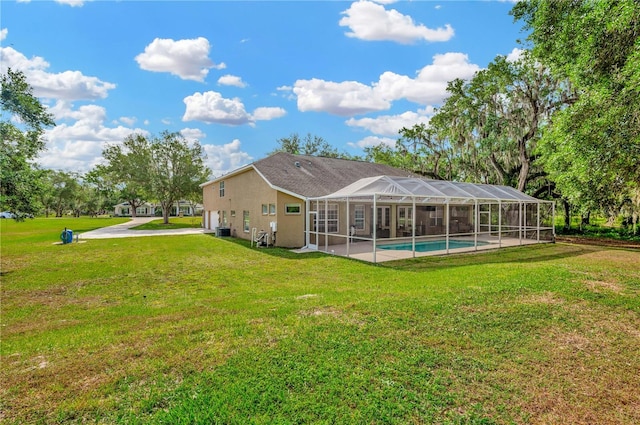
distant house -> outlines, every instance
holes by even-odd
[[[205,228],[210,229],[222,228],[233,236],[245,239],[251,239],[253,230],[269,233],[270,240],[274,245],[284,247],[303,247],[306,243],[305,237],[307,228],[315,224],[310,224],[306,205],[307,199],[328,195],[363,178],[384,175],[407,176],[407,171],[381,164],[333,158],[317,157],[280,152],[240,168],[223,176],[202,184],[204,209],[203,222]]]
[[[201,204],[193,204],[187,201],[182,200],[175,203],[172,207],[170,214],[170,216],[195,216],[202,215],[203,207]],[[136,217],[147,217],[162,216],[162,209],[160,205],[150,203],[146,203],[136,208]],[[115,206],[114,211],[114,216],[121,217],[132,217],[132,207],[128,201]]]

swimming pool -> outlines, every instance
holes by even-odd
[[[416,242],[415,247],[415,252],[426,252],[442,250],[446,250],[446,240],[433,240],[431,241],[424,241]],[[460,240],[449,240],[449,249],[464,248],[475,247],[474,241]],[[388,250],[412,250],[412,243],[397,243],[399,244],[378,245],[378,248]],[[482,241],[478,241],[476,245],[480,246],[487,245],[489,242]]]

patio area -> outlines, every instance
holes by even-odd
[[[555,214],[554,203],[534,198],[507,186],[438,181],[407,177],[380,176],[361,180],[333,194],[307,200],[306,248],[376,263],[398,259],[469,252],[554,241],[555,236],[553,224]]]

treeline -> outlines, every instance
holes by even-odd
[[[198,142],[190,142],[178,133],[164,132],[155,137],[141,134],[131,134],[121,143],[108,146],[103,152],[103,163],[85,174],[41,169],[35,163],[37,156],[45,147],[43,136],[46,128],[56,126],[52,116],[33,95],[24,73],[8,69],[6,74],[1,76],[0,165],[0,210],[12,212],[18,220],[40,214],[61,216],[69,213],[78,216],[82,214],[97,215],[112,211],[115,205],[123,201],[128,201],[134,218],[137,207],[149,202],[160,203],[165,224],[175,202],[186,199],[193,204],[201,202],[203,192],[198,185],[206,181],[211,172],[204,164],[206,156],[202,147]]]
[[[400,129],[400,137],[394,147],[381,145],[366,149],[367,159],[400,167],[431,178],[510,185],[537,197],[557,199],[564,207],[566,227],[570,222],[570,211],[581,213],[587,222],[592,212],[604,214],[612,221],[621,214],[633,225],[633,232],[637,234],[640,209],[640,3],[632,0],[606,0],[595,2],[559,2],[534,0],[518,2],[510,12],[529,34],[522,55],[514,61],[500,55],[470,80],[454,80],[448,84],[448,97],[428,123]]]

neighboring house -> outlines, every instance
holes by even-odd
[[[280,152],[240,168],[223,176],[202,184],[204,209],[203,222],[205,229],[228,229],[229,235],[245,239],[251,239],[253,230],[268,232],[274,245],[284,247],[301,247],[305,245],[305,232],[309,222],[306,204],[308,199],[331,194],[363,178],[385,175],[398,176],[408,176],[407,171],[381,164],[332,158],[297,155]]]
[[[177,216],[181,215],[186,216],[195,216],[202,215],[203,207],[201,204],[193,204],[187,201],[182,200],[175,203],[171,209],[170,216]],[[136,217],[148,217],[159,216],[162,214],[162,210],[161,206],[150,203],[146,203],[143,205],[136,208]],[[115,206],[114,211],[114,216],[125,217],[132,217],[132,208],[128,201]]]
[[[121,217],[131,217],[133,214],[133,207],[127,202],[115,205],[114,212],[114,216]],[[136,208],[136,217],[151,217],[155,216],[155,205],[148,203],[143,204],[143,205]]]

